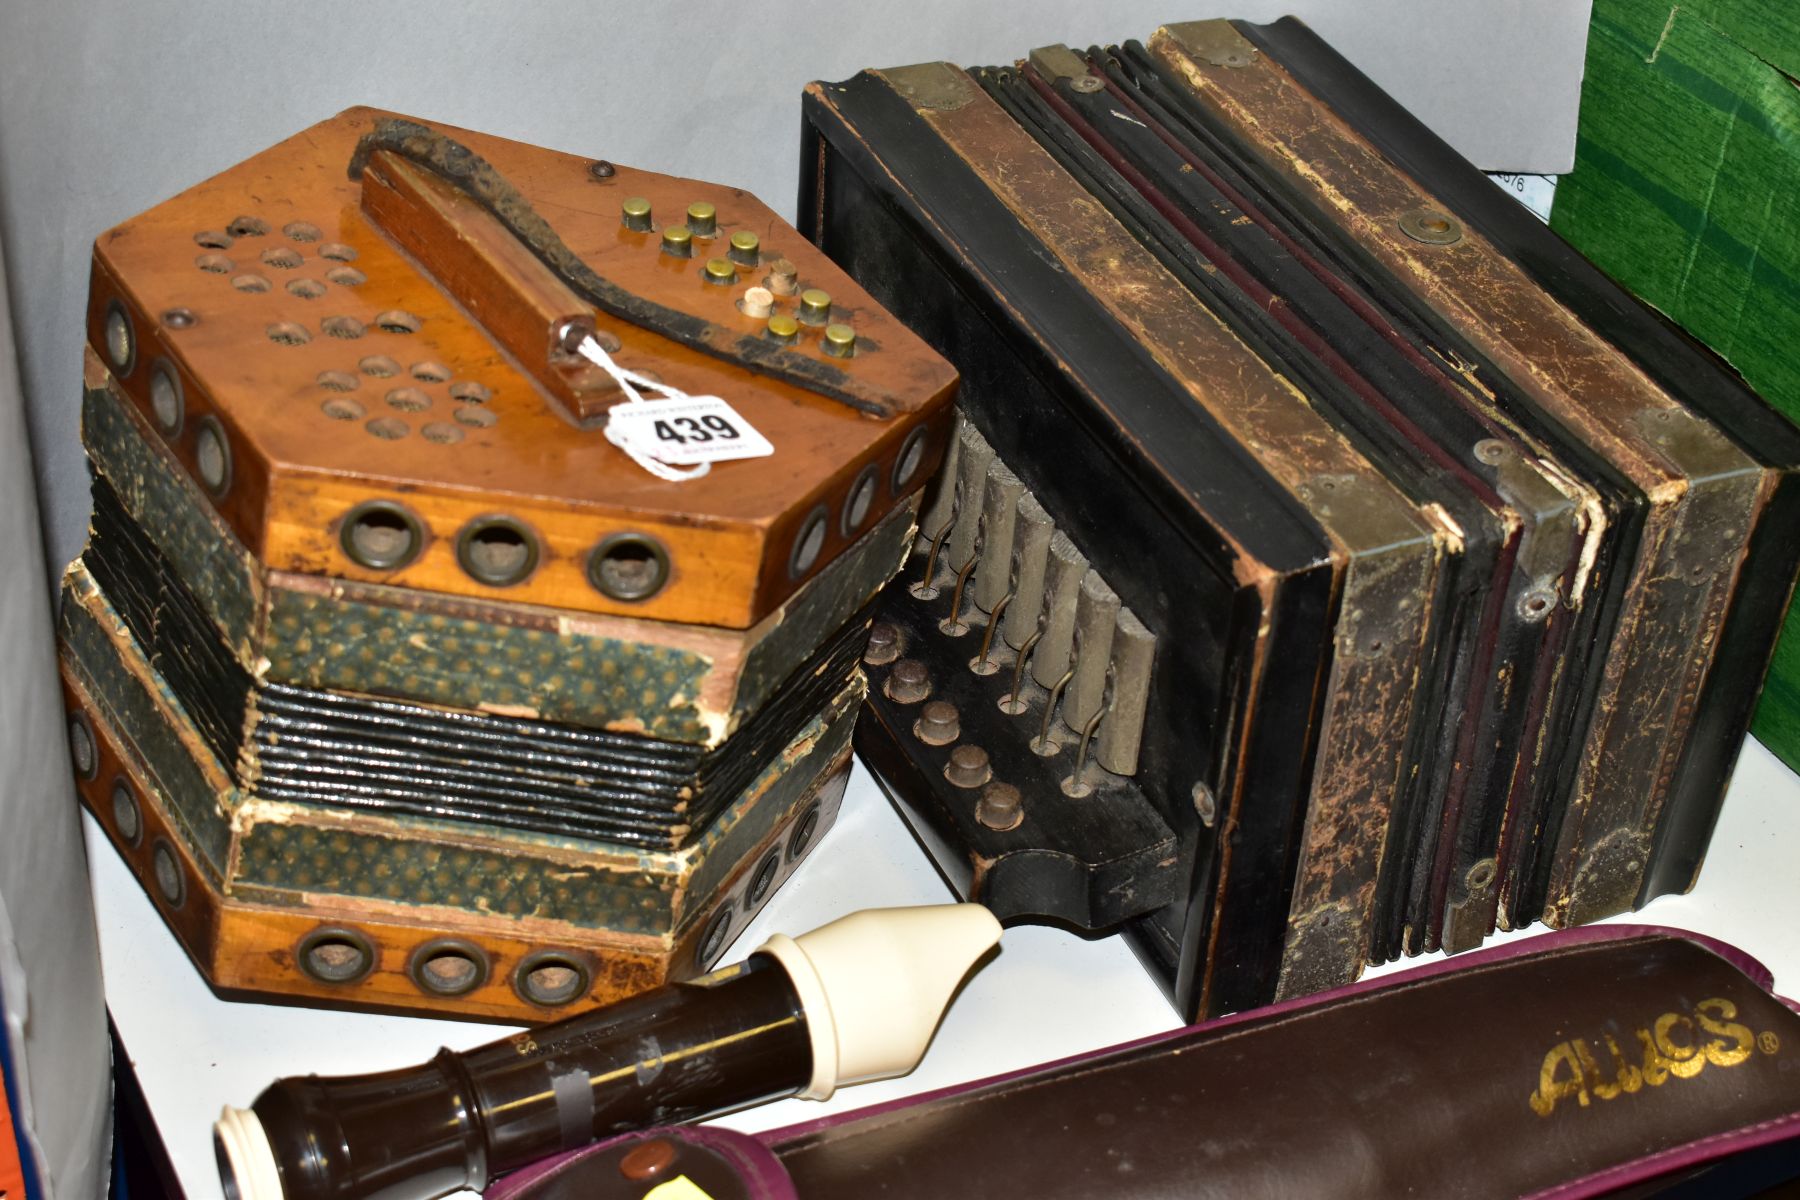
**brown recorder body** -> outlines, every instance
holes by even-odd
[[[82,424],[95,484],[90,542],[65,579],[61,633],[73,752],[85,800],[213,986],[339,1005],[411,1008],[516,1021],[615,998],[703,970],[825,830],[843,790],[871,603],[911,545],[919,489],[945,451],[955,379],[952,369],[767,208],[747,194],[358,109],[319,124],[106,233],[95,244]],[[671,438],[766,438],[772,454],[719,460],[687,479],[643,465],[608,437],[611,410],[627,401],[719,397],[731,417],[671,430]]]

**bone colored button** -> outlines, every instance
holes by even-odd
[[[773,311],[774,295],[767,289],[760,286],[754,286],[747,289],[740,303],[740,307],[745,316],[759,319],[769,317]]]

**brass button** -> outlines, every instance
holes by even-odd
[[[752,266],[758,262],[760,242],[756,234],[746,230],[741,230],[731,234],[728,254],[732,260],[743,265]]]
[[[856,335],[850,326],[842,324],[831,324],[826,327],[823,338],[823,346],[827,354],[836,357],[850,357],[855,353]]]
[[[709,237],[715,234],[717,230],[715,206],[709,202],[699,201],[689,205],[687,209],[687,223],[689,228],[696,236]]]
[[[621,205],[622,221],[625,227],[637,231],[648,231],[651,227],[652,209],[649,201],[642,197],[632,197],[625,200]]]
[[[735,265],[726,258],[714,257],[706,261],[704,269],[704,278],[709,284],[728,286],[736,282],[737,275]]]
[[[779,314],[770,318],[767,325],[767,334],[772,340],[785,344],[792,344],[796,339],[798,332],[798,323],[790,316]]]
[[[822,325],[827,322],[831,309],[831,297],[824,290],[810,287],[801,293],[799,304],[799,318],[803,324]]]
[[[692,256],[692,234],[688,227],[683,225],[674,225],[664,229],[662,233],[662,252],[676,257],[687,258]]]

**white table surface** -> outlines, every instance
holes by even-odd
[[[224,1104],[246,1106],[270,1082],[283,1075],[357,1073],[414,1064],[444,1046],[470,1048],[511,1031],[499,1026],[222,1001],[210,992],[91,819],[87,831],[109,1006],[176,1168],[192,1200],[220,1197],[210,1126]],[[1008,929],[1000,953],[963,989],[922,1065],[911,1077],[845,1089],[827,1103],[787,1100],[729,1116],[720,1122],[747,1131],[793,1123],[1120,1042],[1177,1025],[1175,1014],[1128,948],[1117,937],[1088,941],[1046,927]],[[1752,740],[1744,749],[1699,885],[1690,895],[1661,898],[1626,920],[1689,928],[1731,941],[1763,961],[1790,995],[1800,990],[1800,781]],[[860,764],[853,775],[838,822],[798,873],[743,932],[722,961],[739,959],[773,932],[800,933],[859,907],[945,902],[951,895],[921,849]]]

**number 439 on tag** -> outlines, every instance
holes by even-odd
[[[709,396],[666,400],[653,400],[618,405],[610,410],[609,435],[627,442],[632,449],[663,462],[680,465],[768,456],[773,453],[773,445],[723,399]]]

